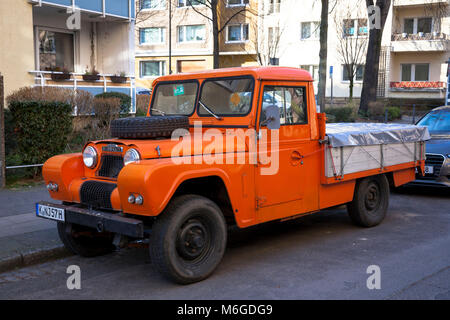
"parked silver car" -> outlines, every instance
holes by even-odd
[[[417,175],[417,179],[408,185],[422,185],[442,187],[450,187],[450,106],[435,108],[418,121],[417,125],[427,126],[432,139],[426,142],[426,151],[425,176]]]

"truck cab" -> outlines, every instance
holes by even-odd
[[[45,163],[43,173],[51,197],[62,204],[41,202],[36,205],[37,216],[58,221],[58,231],[62,241],[74,253],[86,256],[103,254],[130,241],[149,239],[149,250],[153,264],[160,272],[175,282],[186,284],[205,279],[215,270],[225,252],[228,226],[233,225],[244,228],[270,221],[290,219],[317,212],[326,208],[346,204],[351,218],[358,225],[372,227],[380,223],[386,215],[389,201],[389,185],[399,186],[415,179],[416,168],[423,173],[424,162],[422,151],[427,132],[423,131],[405,146],[414,155],[389,162],[395,148],[387,148],[388,142],[372,145],[343,145],[335,147],[326,132],[326,116],[317,112],[312,77],[302,69],[277,67],[255,67],[213,70],[197,73],[163,76],[154,81],[147,117],[117,119],[111,125],[111,139],[87,142],[81,153],[54,156]],[[352,157],[354,150],[365,151],[381,163],[359,167],[357,158]],[[346,170],[344,159],[359,169]]]

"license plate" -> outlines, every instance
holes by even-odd
[[[434,167],[432,166],[425,166],[425,174],[433,174],[434,170]]]
[[[58,221],[65,221],[65,210],[63,209],[49,206],[40,204],[36,204],[36,215],[41,217]]]

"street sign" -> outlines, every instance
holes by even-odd
[[[333,66],[330,66],[330,77],[332,77],[333,73]]]

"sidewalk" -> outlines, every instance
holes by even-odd
[[[14,190],[8,189],[0,190],[0,272],[54,258],[70,255],[69,253],[63,246],[58,236],[55,222],[36,217],[35,212],[35,202],[43,200],[52,201],[44,185],[35,187],[15,189]]]

